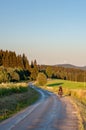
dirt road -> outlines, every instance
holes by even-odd
[[[39,91],[41,95],[40,100],[38,101],[34,104],[22,111],[17,114],[11,118],[8,119],[1,123],[0,124],[0,130],[79,130],[78,125],[79,127],[79,120],[77,114],[77,112],[75,108],[68,98],[69,97],[64,97],[60,98],[54,94],[47,91],[41,90],[42,89],[37,89],[37,91]]]

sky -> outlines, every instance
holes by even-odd
[[[86,65],[86,0],[0,0],[0,49],[5,50],[15,51],[17,55],[18,54],[23,54],[24,52],[29,61],[36,59],[38,64],[44,64],[49,65],[62,64],[66,63],[67,64],[71,64],[75,65],[82,66]]]

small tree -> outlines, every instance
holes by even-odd
[[[37,80],[38,84],[42,86],[46,84],[47,82],[47,78],[45,74],[41,72],[38,74]]]

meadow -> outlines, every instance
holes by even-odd
[[[86,82],[77,82],[65,80],[61,80],[57,79],[59,80],[55,79],[57,80],[48,80],[47,84],[46,85],[50,87],[57,87],[61,85],[62,86],[64,87],[62,88],[75,89],[83,89],[84,90],[85,89],[86,91]]]
[[[48,81],[45,88],[49,90],[50,91],[52,91],[57,94],[58,92],[58,87],[60,86],[64,87],[63,88],[64,95],[71,95],[71,96],[76,98],[80,100],[79,101],[86,105],[86,82],[77,82],[65,80],[48,80]]]

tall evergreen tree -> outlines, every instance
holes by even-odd
[[[21,54],[20,56],[19,54],[17,57],[17,67],[20,68],[24,69],[22,58]]]
[[[34,68],[34,64],[32,60],[31,63],[31,68]]]
[[[25,55],[24,53],[22,57],[23,63],[23,65],[25,70],[29,70],[30,66],[29,67],[29,62],[26,56]]]

